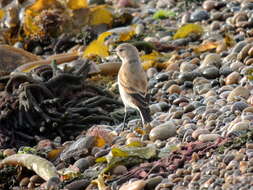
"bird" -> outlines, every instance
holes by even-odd
[[[152,119],[150,115],[148,91],[148,83],[146,74],[142,66],[141,62],[137,48],[131,44],[127,43],[119,44],[116,49],[116,53],[121,60],[122,64],[119,70],[118,75],[118,84],[120,96],[122,100],[124,105],[125,113],[123,123],[123,131],[127,115],[127,109],[130,108],[137,109],[140,114],[143,126],[152,121]]]

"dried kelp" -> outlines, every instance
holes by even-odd
[[[44,136],[53,137],[59,135],[64,139],[68,139],[71,135],[75,137],[75,133],[81,130],[86,129],[92,124],[97,124],[101,123],[108,124],[112,124],[113,120],[108,114],[121,104],[116,100],[106,91],[94,85],[86,79],[89,71],[90,65],[86,60],[85,63],[79,68],[64,72],[58,68],[56,64],[40,66],[29,73],[16,73],[0,78],[0,83],[3,87],[0,93],[0,147],[29,145]]]

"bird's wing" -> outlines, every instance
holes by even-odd
[[[145,97],[147,93],[147,80],[145,72],[143,70],[139,70],[137,73],[133,73],[129,68],[126,68],[130,65],[122,65],[122,66],[119,72],[118,79],[120,84],[124,87],[125,91],[129,94],[140,94],[140,95]]]

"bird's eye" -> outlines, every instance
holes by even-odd
[[[125,49],[119,49],[119,52],[121,52]]]

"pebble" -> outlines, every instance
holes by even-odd
[[[228,130],[229,134],[231,132],[233,132],[239,131],[246,130],[249,128],[249,122],[247,121],[241,121],[243,122],[239,122],[235,124],[230,126]]]
[[[175,124],[172,121],[168,121],[164,123],[153,128],[150,132],[149,136],[150,140],[154,142],[154,141],[159,140],[165,140],[176,135],[176,132],[177,128]]]
[[[156,189],[155,188],[163,179],[163,177],[159,176],[151,178],[150,178],[146,180],[146,184],[147,183],[145,187],[145,189],[150,190]]]
[[[175,94],[173,93],[180,94],[181,93],[181,89],[179,85],[174,84],[170,86],[167,91],[169,94]]]
[[[168,80],[169,76],[167,73],[158,73],[160,74],[156,75],[155,79],[159,82],[163,81]]]
[[[227,101],[230,102],[237,101],[235,100],[240,100],[242,98],[247,99],[250,95],[250,91],[244,87],[240,86],[237,87],[229,93],[228,98],[227,96]]]
[[[221,56],[219,54],[211,53],[206,55],[204,60],[202,62],[200,66],[200,68],[204,68],[210,66],[220,67],[221,65]]]
[[[233,72],[226,77],[225,82],[226,85],[237,84],[239,83],[240,75],[238,72],[235,71]]]
[[[147,73],[147,77],[150,78],[154,77],[155,73],[156,75],[157,73],[158,72],[156,68],[152,67],[150,68],[145,72]]]
[[[81,180],[76,180],[72,182],[65,186],[66,189],[71,190],[82,190],[86,188],[89,184],[89,181],[86,179],[79,179]]]
[[[112,173],[116,175],[121,175],[125,174],[128,170],[127,169],[124,165],[119,165],[114,168]]]
[[[242,112],[243,110],[249,106],[248,104],[242,101],[237,101],[239,102],[235,102],[231,107],[231,111],[233,112],[238,111]]]
[[[218,134],[201,134],[198,136],[198,140],[202,142],[210,142],[211,140],[211,142],[216,140],[221,136]]]
[[[180,68],[180,72],[190,72],[197,68],[197,65],[195,64],[190,63],[186,62],[182,62],[184,63],[181,63]]]
[[[74,166],[78,168],[80,171],[80,172],[84,172],[86,168],[87,169],[90,165],[89,161],[85,158],[81,158],[77,160],[74,164]]]
[[[192,22],[200,21],[209,19],[209,13],[207,11],[203,10],[197,10],[195,11],[191,14],[190,19]]]
[[[144,190],[145,184],[146,186],[146,181],[142,180],[137,180],[137,181],[126,183],[125,183],[121,186],[119,190]]]
[[[210,133],[209,130],[205,129],[195,129],[197,130],[193,131],[192,136],[194,139],[198,139],[198,137],[202,134],[209,134]]]
[[[21,187],[25,187],[29,184],[30,180],[28,177],[24,177],[20,182],[19,184]]]
[[[219,69],[213,66],[211,67],[203,68],[203,73],[202,73],[205,78],[210,79],[214,79],[218,77],[219,77]]]
[[[211,0],[207,0],[205,1],[204,1],[202,5],[203,9],[207,10],[205,11],[210,11],[215,8],[216,2],[216,1]]]
[[[30,179],[30,182],[33,182],[34,184],[39,183],[43,183],[44,181],[41,177],[37,175],[33,175]]]

